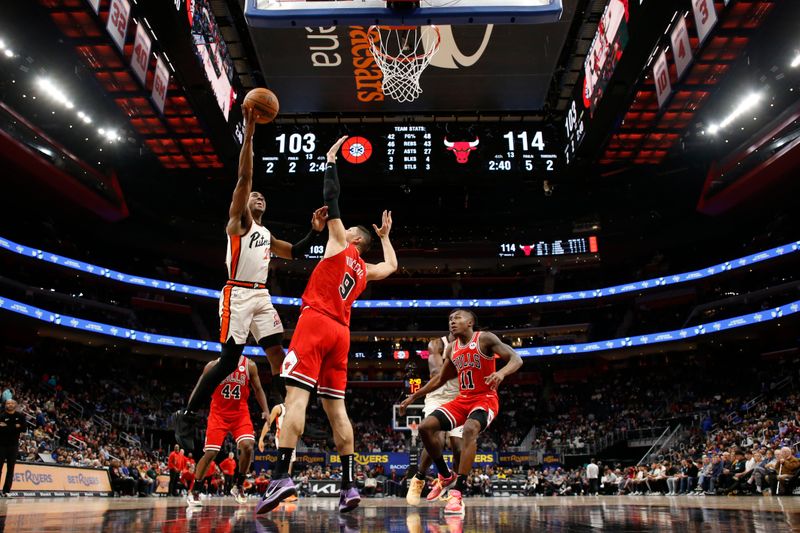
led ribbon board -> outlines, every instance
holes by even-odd
[[[352,307],[357,308],[399,309],[408,308],[438,308],[451,309],[455,307],[471,307],[490,308],[523,306],[527,305],[586,300],[611,296],[689,282],[710,277],[772,259],[795,253],[800,249],[800,241],[787,244],[697,270],[667,276],[602,288],[571,292],[513,297],[500,299],[396,300],[357,300]],[[44,261],[123,283],[184,294],[218,299],[221,291],[206,288],[131,275],[22,245],[0,237],[0,248],[28,257]],[[301,298],[276,296],[272,295],[272,303],[278,305],[301,306]]]
[[[779,307],[677,330],[587,343],[541,347],[524,347],[516,350],[521,357],[551,356],[593,353],[607,350],[650,345],[693,338],[722,331],[771,321],[797,313],[800,309],[800,299]],[[81,319],[67,315],[62,315],[10,299],[0,297],[0,309],[12,312],[49,323],[89,332],[116,337],[120,339],[176,348],[182,348],[214,352],[221,352],[220,343],[150,333]],[[243,354],[250,356],[265,356],[261,347],[246,346]]]

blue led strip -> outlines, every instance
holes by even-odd
[[[800,299],[791,303],[771,309],[682,329],[651,334],[586,343],[541,347],[523,347],[516,350],[521,357],[530,357],[593,353],[607,350],[656,344],[692,338],[727,330],[770,321],[800,312]],[[48,311],[13,300],[0,297],[0,308],[53,324],[134,341],[176,348],[183,348],[214,352],[221,352],[221,343],[154,334],[81,319]],[[261,347],[246,346],[244,352],[246,356],[265,356]]]
[[[752,265],[767,260],[798,252],[800,248],[800,240],[788,244],[694,271],[602,288],[582,291],[526,296],[498,299],[407,300],[357,300],[352,307],[357,308],[394,309],[411,308],[437,308],[450,309],[456,307],[481,307],[485,308],[508,307],[582,300],[611,296],[698,280]],[[12,252],[124,283],[191,295],[218,299],[220,294],[219,290],[205,288],[126,274],[22,245],[0,238],[0,247]],[[272,302],[277,305],[301,306],[301,298],[276,296],[272,295]]]

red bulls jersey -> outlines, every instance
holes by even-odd
[[[487,356],[480,351],[479,340],[481,332],[475,332],[469,342],[463,346],[457,338],[452,345],[451,360],[458,371],[459,390],[461,395],[496,394],[496,391],[492,391],[485,382],[485,378],[496,371],[495,359],[493,354]]]
[[[248,360],[245,356],[240,356],[237,368],[222,381],[216,388],[212,396],[211,405],[211,412],[220,415],[236,415],[243,412],[248,414],[248,400],[250,391],[249,384]]]
[[[341,252],[331,257],[321,260],[312,273],[302,297],[304,307],[308,306],[324,314],[349,327],[352,304],[366,287],[366,266],[355,246],[351,244]]]

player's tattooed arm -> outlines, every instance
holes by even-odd
[[[492,390],[496,390],[502,381],[509,375],[517,371],[522,365],[522,360],[512,347],[502,342],[494,333],[488,332],[484,332],[480,335],[479,342],[481,352],[487,355],[497,355],[506,363],[503,368],[493,373],[485,378],[485,382]]]
[[[255,122],[252,108],[243,108],[242,112],[245,120],[245,130],[239,160],[238,178],[229,209],[229,219],[226,230],[229,235],[242,235],[249,229],[253,219],[248,206],[249,199],[252,188],[253,166],[253,148],[252,141],[255,129]]]

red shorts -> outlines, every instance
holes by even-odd
[[[289,349],[282,366],[281,376],[292,382],[288,383],[312,392],[316,388],[319,396],[332,399],[344,399],[347,380],[347,368],[350,343],[350,331],[348,327],[307,306],[302,312],[293,334]]]
[[[462,426],[473,412],[479,410],[484,410],[487,414],[487,424],[486,429],[497,415],[499,411],[498,395],[494,394],[484,394],[466,395],[460,394],[455,399],[437,408],[433,411],[440,411],[452,425],[448,428],[441,428],[446,431]]]
[[[248,411],[223,415],[212,410],[209,416],[206,433],[205,443],[203,451],[219,451],[224,440],[228,433],[231,433],[236,441],[237,445],[244,440],[248,440],[255,441],[253,425]]]

